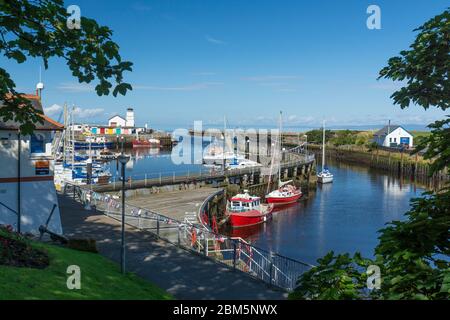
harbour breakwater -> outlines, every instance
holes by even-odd
[[[407,151],[395,151],[383,148],[370,150],[361,146],[326,146],[326,158],[330,158],[340,162],[363,165],[374,169],[383,171],[401,178],[406,178],[412,181],[416,181],[422,184],[431,190],[439,190],[445,183],[449,181],[448,169],[431,174],[431,162],[423,159],[420,155]],[[317,154],[321,154],[322,150],[322,146],[318,145],[308,145],[309,150]],[[318,164],[321,164],[321,158],[319,157]]]

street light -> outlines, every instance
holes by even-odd
[[[307,151],[308,141],[307,139],[308,137],[305,133],[304,137],[305,135],[305,141],[306,139],[305,144],[305,151],[306,155],[308,155]]]
[[[121,271],[124,275],[125,271],[125,166],[127,162],[128,162],[130,158],[129,156],[125,156],[122,151],[122,153],[118,156],[117,161],[121,163],[122,193],[122,219],[121,240]]]

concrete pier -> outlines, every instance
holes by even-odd
[[[178,299],[210,300],[215,299],[276,300],[287,298],[287,293],[281,290],[276,289],[242,272],[236,272],[222,264],[190,251],[178,247],[165,241],[157,239],[152,233],[126,225],[126,265],[127,271],[133,272],[164,289]],[[99,253],[117,262],[120,262],[120,234],[121,226],[120,221],[107,216],[101,212],[87,209],[68,195],[58,195],[64,234],[69,237],[95,239]],[[191,193],[189,190],[157,195],[151,201],[137,200],[153,208],[159,207],[166,212],[183,212],[182,203],[176,204],[180,198],[180,193],[186,192],[184,199]],[[169,203],[175,204],[171,209],[162,202],[164,196]],[[192,202],[192,206],[188,203],[187,208],[196,208],[197,198]],[[206,194],[210,190],[204,189],[198,193]]]
[[[126,202],[130,205],[154,211],[166,216],[183,222],[186,216],[190,222],[198,223],[197,216],[198,211],[201,205],[206,198],[218,190],[215,188],[205,187],[200,189],[190,190],[186,190],[165,192],[157,194],[141,195],[134,196],[126,198]]]

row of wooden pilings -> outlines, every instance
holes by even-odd
[[[375,169],[383,171],[401,178],[406,178],[423,184],[428,188],[432,190],[438,190],[443,184],[449,180],[448,169],[431,174],[431,164],[425,161],[417,154],[411,154],[407,152],[389,152],[385,150],[375,150],[371,151],[355,150],[343,147],[339,148],[333,147],[327,147],[326,151],[327,157],[334,159],[340,162],[362,165]],[[321,152],[321,146],[309,146],[310,150]]]

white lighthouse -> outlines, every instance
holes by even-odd
[[[129,127],[135,127],[134,112],[133,108],[128,108],[126,114],[126,126]]]

